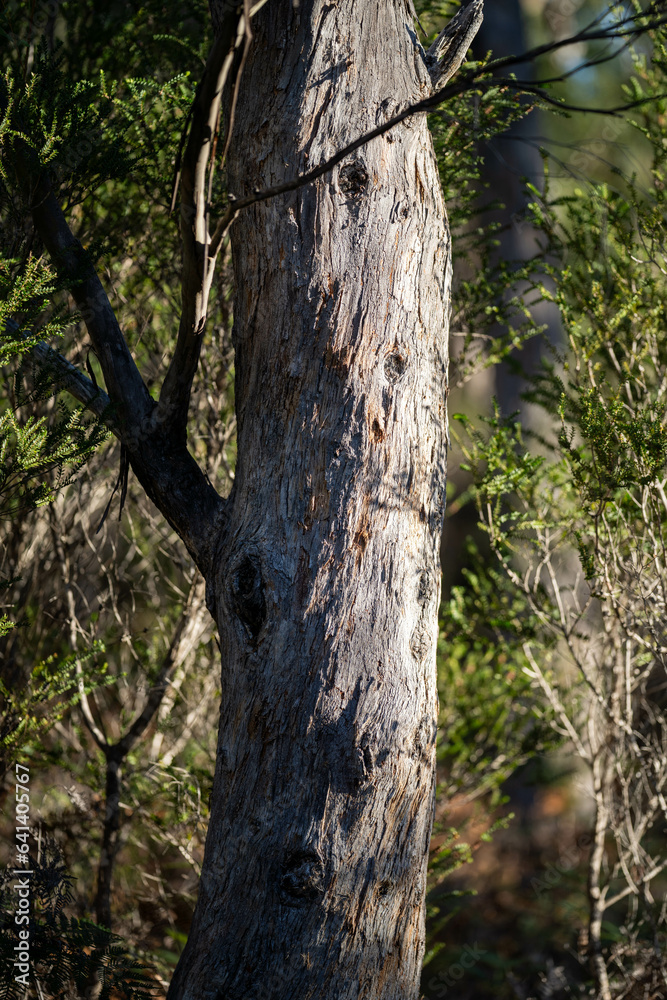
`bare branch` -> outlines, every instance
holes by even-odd
[[[182,280],[182,310],[176,347],[161,389],[159,405],[164,425],[176,427],[184,434],[192,382],[198,363],[217,251],[209,254],[207,186],[207,169],[216,137],[223,88],[231,72],[237,47],[243,37],[245,18],[235,9],[225,12],[220,31],[209,56],[201,85],[195,98],[190,131],[181,168],[181,230],[183,249]]]
[[[54,370],[58,388],[65,390],[99,418],[117,436],[121,435],[113,415],[113,406],[107,394],[97,386],[64,357],[44,342],[40,342],[31,351],[32,356],[42,368]]]
[[[72,233],[47,179],[43,174],[38,182],[32,204],[32,216],[37,230],[61,274],[71,280],[71,291],[86,325],[102,369],[109,397],[115,408],[120,434],[136,431],[149,416],[154,404],[132,357],[113,310],[99,278],[84,249]],[[76,379],[77,387],[83,384]]]
[[[204,713],[206,705],[214,698],[216,680],[214,674],[209,674],[206,678],[201,697],[188,713],[183,723],[182,728],[177,740],[162,757],[161,761],[162,767],[169,767],[185,747],[192,736],[193,729]]]
[[[49,508],[49,523],[53,546],[59,561],[64,584],[67,603],[70,647],[75,656],[75,664],[79,697],[79,702],[85,724],[98,747],[105,753],[109,746],[105,733],[97,724],[88,700],[81,661],[76,654],[77,648],[77,637],[79,633],[83,634],[76,613],[76,605],[71,574],[71,566],[63,544],[62,537],[56,527],[53,508]]]
[[[636,887],[627,884],[624,889],[605,901],[605,909],[609,909],[614,906],[620,901],[632,893],[637,891]],[[658,864],[643,876],[640,881],[640,885],[645,885],[649,883],[667,868],[667,860]]]
[[[204,605],[204,590],[202,578],[196,575],[184,606],[173,633],[171,641],[158,675],[148,693],[145,704],[142,710],[116,745],[124,758],[138,740],[142,738],[160,706],[174,672],[184,661],[196,645],[201,633],[201,609]]]
[[[469,0],[466,6],[461,7],[428,50],[425,55],[434,90],[443,87],[459,69],[483,21],[483,0]]]
[[[210,294],[219,245],[210,248],[209,220],[211,184],[223,89],[233,77],[233,86],[226,138],[219,169],[227,154],[231,137],[238,87],[252,37],[250,19],[264,4],[265,0],[251,6],[250,0],[243,0],[242,10],[236,3],[225,3],[219,13],[218,33],[209,57],[193,108],[191,125],[181,167],[181,197],[180,222],[183,245],[182,292],[182,310],[176,347],[160,392],[159,411],[162,422],[184,438],[192,384],[198,365]],[[239,61],[236,54],[242,45],[243,51]]]
[[[603,956],[601,935],[605,906],[606,887],[601,886],[605,843],[609,819],[609,814],[605,797],[605,791],[609,783],[608,774],[611,766],[606,751],[602,750],[594,756],[592,770],[595,805],[594,841],[588,864],[587,886],[589,905],[589,921],[588,925],[589,955],[596,978],[601,1000],[612,1000],[607,971]]]
[[[524,672],[539,683],[547,697],[557,717],[576,749],[581,759],[588,762],[590,757],[573,724],[557,692],[549,682],[533,655],[530,643],[525,642],[522,648],[531,667],[531,671],[524,667]]]

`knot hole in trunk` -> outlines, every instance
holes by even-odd
[[[427,605],[434,593],[434,587],[432,579],[428,570],[422,570],[419,577],[417,598],[419,605]]]
[[[232,579],[232,593],[234,609],[251,637],[257,639],[266,618],[266,604],[264,594],[264,582],[262,577],[260,563],[257,557],[245,556],[234,572]]]
[[[395,384],[403,377],[407,369],[407,358],[398,348],[394,348],[386,357],[384,363],[384,373],[387,380],[390,384]]]
[[[280,872],[279,885],[282,903],[288,905],[299,905],[313,902],[324,893],[324,866],[321,858],[315,851],[305,851],[293,852],[285,858]]]
[[[357,158],[341,166],[338,175],[338,183],[340,191],[349,198],[355,198],[362,195],[368,183],[368,173],[364,163],[361,159]]]

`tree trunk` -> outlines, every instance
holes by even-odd
[[[169,992],[169,1000],[416,999],[424,944],[425,877],[433,808],[437,703],[435,661],[440,584],[439,545],[445,499],[447,324],[450,272],[449,240],[436,163],[424,115],[369,143],[317,183],[243,211],[234,224],[236,392],[238,447],[236,478],[207,596],[219,628],[222,657],[222,703],[217,764],[201,889],[191,934]],[[430,90],[430,82],[406,1],[271,0],[253,22],[254,40],[242,78],[228,163],[229,188],[237,197],[295,176]]]
[[[118,747],[110,746],[105,754],[106,770],[104,816],[96,892],[94,904],[96,922],[110,930],[112,926],[111,900],[114,868],[119,845],[120,819],[121,771],[124,756]]]
[[[499,261],[512,262],[530,259],[539,251],[535,231],[527,219],[527,206],[531,198],[524,187],[526,178],[539,187],[543,183],[544,167],[535,137],[541,112],[536,110],[529,116],[513,123],[503,133],[479,144],[482,158],[482,191],[488,185],[488,193],[483,193],[483,200],[487,202],[492,199],[501,203],[501,207],[491,212],[485,211],[479,224],[499,226],[498,249],[491,264]],[[473,44],[474,57],[481,60],[491,51],[493,58],[503,58],[526,51],[524,23],[525,14],[520,0],[503,0],[487,6],[482,24]],[[495,394],[502,413],[508,415],[518,411],[526,415],[526,402],[522,397],[525,387],[524,378],[509,360],[495,366]],[[534,372],[540,369],[544,340],[540,337],[534,337],[516,351],[512,361],[519,360],[525,372]],[[551,328],[548,336],[556,342],[559,336],[554,326],[555,316],[543,302],[532,306],[536,323],[548,323]],[[529,63],[513,67],[519,78],[530,81],[534,76],[534,67]],[[492,335],[499,336],[506,330],[501,323],[490,330]],[[466,534],[459,524],[448,526],[464,538]]]

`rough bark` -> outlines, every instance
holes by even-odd
[[[235,326],[238,466],[207,594],[219,628],[222,657],[222,708],[212,810],[198,904],[189,941],[170,988],[169,1000],[416,998],[423,950],[425,878],[434,793],[434,755],[437,707],[435,653],[440,582],[439,544],[445,498],[447,322],[450,270],[449,240],[431,141],[423,115],[373,141],[317,183],[242,211],[232,229],[236,281]],[[294,176],[430,90],[431,82],[405,0],[380,0],[374,3],[272,0],[252,23],[255,37],[241,83],[228,162],[229,188],[237,197]]]

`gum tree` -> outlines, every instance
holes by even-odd
[[[61,384],[105,421],[123,444],[122,459],[184,542],[206,580],[208,606],[218,625],[222,658],[222,706],[210,825],[198,903],[191,934],[170,989],[171,998],[273,996],[416,997],[423,951],[426,868],[434,798],[434,756],[437,708],[435,668],[440,534],[445,500],[447,333],[451,267],[448,229],[426,115],[396,116],[443,87],[459,65],[482,16],[480,0],[461,10],[426,55],[415,37],[412,6],[403,0],[366,4],[273,0],[251,6],[217,2],[212,11],[217,37],[200,86],[179,168],[183,250],[182,307],[176,347],[157,399],[148,391],[92,262],[70,228],[49,171],[28,141],[17,145],[17,170],[38,235],[75,299],[103,373],[106,392],[43,344],[34,349],[38,362],[57,368]],[[218,252],[229,228],[235,271],[234,329],[238,459],[231,496],[219,497],[187,447],[188,411]],[[229,206],[217,224],[209,197],[212,154],[218,144],[226,157]],[[304,184],[312,166],[326,167]]]
[[[77,239],[59,199],[58,173],[48,164],[54,129],[41,147],[28,136],[48,123],[48,114],[32,119],[2,91],[3,138],[13,149],[16,188],[28,203],[36,234],[78,306],[103,375],[106,392],[44,343],[33,346],[33,357],[107,424],[121,442],[121,484],[130,469],[183,541],[206,580],[207,601],[220,635],[222,705],[211,818],[197,911],[169,997],[416,997],[423,948],[425,875],[433,802],[436,715],[435,652],[439,590],[439,544],[444,503],[450,244],[435,158],[424,112],[469,86],[483,71],[471,71],[461,86],[447,87],[480,23],[481,0],[464,7],[425,54],[414,33],[412,8],[405,0],[328,4],[320,0],[245,0],[242,6],[219,1],[212,10],[217,37],[194,101],[178,165],[183,253],[181,310],[176,345],[156,399],[146,385],[88,252]],[[235,272],[234,331],[238,457],[232,494],[220,497],[192,455],[188,424],[215,263],[229,232]],[[212,197],[214,173],[225,159],[228,203],[220,212]],[[512,101],[520,90],[549,102],[543,89],[502,79]],[[544,52],[549,45],[517,59],[496,60],[496,70]],[[580,34],[579,38],[607,40],[607,27]]]
[[[273,995],[409,997],[417,994],[424,941],[425,878],[433,803],[436,717],[435,650],[439,588],[439,544],[444,502],[449,241],[432,145],[424,117],[406,122],[355,151],[315,183],[240,211],[231,230],[236,283],[234,330],[239,455],[232,496],[205,516],[204,568],[223,653],[222,702],[215,789],[200,895],[191,936],[170,990],[173,997]],[[238,87],[228,162],[228,186],[237,198],[290,181],[430,92],[434,81],[414,36],[410,8],[401,0],[360,5],[268,3],[253,23],[254,37]],[[184,423],[189,371],[177,361],[162,390],[165,410]]]

